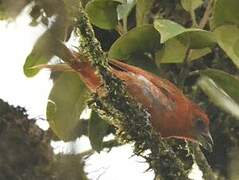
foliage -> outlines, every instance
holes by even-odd
[[[87,91],[85,86],[82,82],[77,74],[73,72],[65,72],[60,74],[55,82],[50,94],[47,106],[47,113],[48,121],[51,127],[58,137],[66,141],[72,140],[78,137],[79,131],[78,126],[80,119],[79,117],[86,106],[83,102],[87,99]]]
[[[107,45],[108,49],[103,53],[93,32],[85,30],[82,22],[89,21],[79,13],[79,0],[61,1],[34,0],[34,4],[30,13],[34,25],[41,23],[48,25],[49,18],[57,16],[54,22],[38,40],[26,60],[24,67],[24,74],[30,77],[36,75],[40,69],[38,65],[49,63],[51,58],[56,55],[67,63],[72,64],[71,57],[68,52],[59,50],[62,41],[67,41],[74,30],[75,36],[79,36],[81,42],[78,46],[82,54],[87,56],[103,78],[108,89],[121,87],[120,83],[107,72],[107,62],[106,53],[111,58],[122,59],[129,63],[146,69],[156,74],[160,74],[166,78],[170,79],[180,86],[189,96],[196,95],[195,100],[199,101],[206,107],[211,107],[211,102],[227,113],[239,119],[238,85],[239,49],[238,11],[239,7],[238,0],[188,0],[174,1],[161,0],[157,1],[149,0],[128,1],[120,0],[100,0],[82,1],[85,5],[85,10],[101,44],[106,42],[100,38],[106,33],[113,32],[117,35]],[[86,90],[79,77],[67,72],[62,74],[58,77],[50,94],[47,114],[51,127],[60,138],[67,140],[76,137],[78,133],[70,134],[80,126],[80,114],[85,106]],[[88,124],[89,134],[92,146],[97,151],[102,150],[103,138],[112,127],[106,124],[101,124],[102,119],[93,114]],[[7,3],[1,3],[0,10],[2,19],[16,16],[9,13]],[[223,124],[222,129],[227,129],[231,124],[222,120],[218,122],[212,120],[212,127]],[[104,110],[108,108],[108,114],[115,116],[109,111],[111,107],[101,104]],[[231,175],[221,170],[219,173],[227,178]],[[213,114],[213,120],[218,117],[215,112],[208,112]],[[218,133],[213,130],[213,136],[218,137]],[[236,132],[234,131],[229,134],[234,138]],[[215,164],[210,160],[212,167],[216,168]],[[122,96],[128,95],[122,91]],[[237,122],[231,121],[237,127]],[[221,132],[220,137],[226,134]],[[191,85],[196,83],[196,88]],[[207,94],[208,98],[201,93]],[[229,147],[235,146],[236,142]]]
[[[109,127],[109,124],[102,120],[100,116],[95,112],[93,111],[89,120],[88,133],[92,148],[99,152],[104,148],[103,143],[103,138],[108,134],[107,131]]]

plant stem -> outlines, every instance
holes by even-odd
[[[96,150],[90,149],[88,150],[87,150],[79,154],[81,157],[88,157],[92,155],[95,151]]]
[[[193,24],[192,26],[194,27],[198,27],[197,21],[196,20],[195,11],[193,10],[191,10],[190,13]]]
[[[127,25],[128,21],[128,19],[127,15],[123,17],[123,32],[126,33],[127,33],[128,29]],[[127,5],[127,0],[123,0],[125,1],[123,3]]]
[[[178,83],[180,88],[183,88],[187,74],[189,73],[189,70],[190,62],[189,62],[192,51],[193,50],[189,48],[190,44],[190,42],[186,51],[184,60],[182,69],[181,70],[179,77],[179,83]],[[193,24],[194,25],[195,25],[202,29],[205,27],[208,21],[211,14],[212,7],[214,0],[209,0],[209,1],[203,16],[198,26],[197,24],[195,16],[195,12],[190,12],[192,18]]]
[[[195,160],[199,167],[203,173],[203,178],[205,179],[212,180],[216,180],[220,178],[212,171],[212,170],[200,148],[199,145],[193,144],[192,146],[194,153]]]
[[[118,24],[115,29],[119,34],[121,37],[124,33],[123,27],[121,23],[118,23]]]
[[[208,21],[212,11],[212,8],[214,0],[209,0],[209,1],[203,16],[199,24],[199,28],[204,29],[204,28],[206,25]]]
[[[128,29],[127,25],[128,21],[128,17],[127,16],[123,18],[123,30],[124,34],[127,33]]]
[[[189,68],[190,62],[189,62],[192,51],[192,48],[191,50],[188,44],[188,47],[187,47],[184,59],[182,68],[179,75],[179,80],[178,84],[181,89],[184,87],[185,80],[187,76],[187,75],[189,72]]]

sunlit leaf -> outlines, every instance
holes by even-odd
[[[225,24],[232,24],[239,25],[239,1],[237,0],[216,0],[215,3],[213,11],[213,14],[211,24],[213,28],[215,28]]]
[[[187,46],[193,49],[199,49],[207,47],[211,47],[215,45],[216,44],[216,40],[213,33],[211,32],[200,29],[194,28],[185,28],[182,26],[172,21],[164,19],[156,19],[154,23],[154,27],[160,32],[161,36],[161,43],[165,43],[168,40],[173,38],[177,38],[178,39]]]
[[[46,31],[37,41],[34,46],[32,51],[28,56],[24,65],[23,70],[24,68],[24,73],[27,77],[31,77],[35,75],[39,72],[39,69],[33,67],[40,64],[44,64],[48,62],[53,56],[54,55],[52,47],[53,47],[54,42],[49,31]]]
[[[118,17],[119,19],[123,19],[124,17],[128,17],[128,16],[132,10],[135,6],[136,2],[135,0],[131,0],[133,1],[122,4],[118,5],[117,8]]]
[[[72,140],[76,138],[78,133],[77,134],[78,125],[81,113],[85,107],[85,101],[87,98],[87,90],[84,84],[81,80],[78,74],[71,72],[63,72],[58,78],[55,82],[53,87],[49,96],[49,100],[47,106],[47,118],[52,129],[59,138],[67,141]]]
[[[186,55],[187,47],[178,40],[174,38],[169,40],[165,43],[165,44],[163,48],[156,53],[156,58],[157,64],[160,63],[181,63],[183,62]],[[189,60],[192,61],[200,58],[211,52],[211,49],[209,48],[205,48],[201,49],[192,49]]]
[[[200,71],[202,77],[199,79],[198,84],[202,89],[209,97],[214,104],[218,106],[225,111],[230,113],[239,119],[239,90],[238,92],[239,86],[239,79],[225,72],[218,70],[212,69],[209,69]]]
[[[226,53],[232,60],[234,64],[238,67],[239,67],[239,27],[235,25],[224,25],[215,29],[214,33],[215,33],[217,40],[217,41],[219,45]]]
[[[175,37],[185,32],[187,30],[184,27],[176,23],[176,22],[164,19],[159,19],[154,21],[154,27],[160,32],[161,36],[161,43],[163,43],[170,39]]]
[[[40,69],[33,67],[41,64],[45,64],[49,62],[52,57],[62,51],[60,48],[60,50],[58,49],[61,41],[64,41],[66,33],[66,31],[69,22],[64,17],[58,16],[52,24],[50,28],[39,37],[34,46],[31,52],[27,57],[23,68],[24,72],[27,77],[31,77],[35,75],[39,72]]]
[[[189,12],[196,9],[202,5],[203,3],[203,1],[201,0],[181,0],[181,4],[184,9]]]
[[[190,61],[196,60],[210,53],[211,53],[211,49],[209,48],[205,48],[201,49],[194,49],[196,50],[192,49],[192,52],[190,57]]]
[[[91,23],[98,27],[102,28],[103,29],[113,29],[118,23],[117,11],[117,7],[119,4],[120,3],[115,1],[109,0],[92,0],[94,1],[90,1],[86,6],[86,11],[89,17]]]
[[[209,77],[214,80],[217,85],[218,85],[230,96],[238,103],[239,103],[239,90],[238,92],[239,86],[239,79],[234,76],[231,75],[223,71],[214,69],[209,69],[205,70],[201,70],[200,73],[200,74],[205,75]]]
[[[98,152],[100,152],[101,151],[103,147],[102,145],[104,136],[108,135],[107,134],[107,132],[109,125],[108,123],[107,123],[99,117],[99,115],[94,111],[93,110],[89,121],[88,134],[92,148]]]
[[[156,31],[152,25],[143,25],[145,26],[138,27],[131,30],[118,39],[111,47],[109,51],[109,56],[110,58],[119,59],[127,59],[131,56],[138,53],[153,52],[159,48],[160,46],[160,36],[158,32]]]

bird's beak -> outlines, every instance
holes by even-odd
[[[202,133],[198,136],[198,140],[201,146],[210,152],[212,152],[213,148],[213,140],[210,133],[208,132],[206,133]]]

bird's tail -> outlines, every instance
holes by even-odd
[[[72,64],[70,64],[71,68],[75,70],[80,76],[82,81],[83,81],[90,91],[95,92],[96,92],[97,88],[101,86],[102,85],[102,81],[96,70],[89,61],[88,59],[78,53],[75,53],[74,51],[74,60]]]
[[[62,72],[77,72],[81,78],[81,79],[85,84],[90,91],[95,92],[96,92],[97,88],[101,86],[102,85],[102,81],[96,70],[86,58],[77,53],[74,53],[72,57],[72,59],[69,64],[61,63],[63,64],[43,64],[37,65],[31,68],[45,69],[49,69],[53,72],[57,72],[55,71]]]

